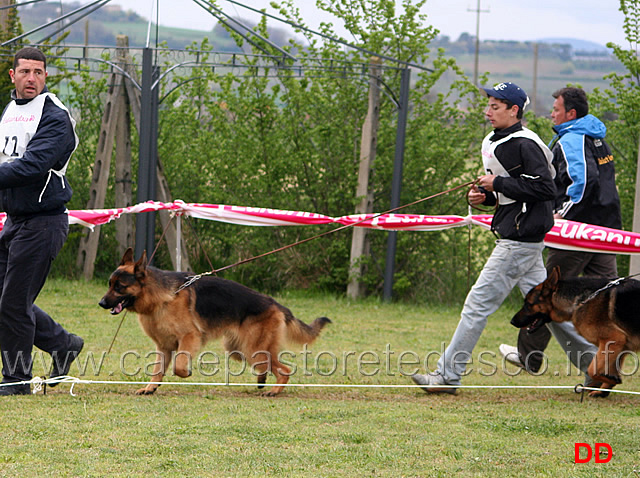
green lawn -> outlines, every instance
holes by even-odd
[[[333,320],[316,343],[305,352],[299,345],[290,345],[288,360],[296,369],[290,383],[324,385],[316,387],[289,387],[277,398],[263,398],[254,386],[195,385],[199,383],[255,383],[250,370],[239,376],[240,363],[225,367],[221,343],[211,342],[193,376],[185,380],[170,376],[154,396],[135,396],[136,383],[76,384],[73,397],[66,383],[35,396],[6,397],[0,400],[1,426],[0,475],[92,477],[111,476],[298,476],[323,477],[370,476],[400,477],[465,476],[626,476],[640,475],[640,451],[637,438],[640,421],[639,395],[616,393],[605,399],[588,399],[568,389],[464,388],[455,396],[430,396],[415,388],[362,388],[355,385],[413,385],[407,375],[432,352],[429,367],[433,367],[443,343],[449,340],[458,320],[459,309],[372,302],[353,303],[341,298],[290,293],[277,298],[305,322],[325,314]],[[96,305],[105,288],[102,284],[50,280],[38,303],[70,330],[85,337],[86,346],[70,373],[86,380],[132,382],[148,380],[144,373],[153,359],[153,345],[138,327],[134,313],[127,316],[110,353],[106,354],[120,321]],[[548,370],[542,377],[529,376],[501,363],[496,349],[501,342],[514,343],[517,331],[508,324],[515,306],[501,308],[491,319],[473,355],[485,363],[473,362],[463,386],[575,386],[582,378],[568,365],[557,343],[550,346]],[[615,454],[609,463],[574,464],[574,443],[608,443]],[[640,385],[629,359],[621,390],[640,391]],[[35,374],[44,374],[49,363],[36,352]]]

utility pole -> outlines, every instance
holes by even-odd
[[[396,140],[391,195],[390,208],[394,209],[400,206],[400,201],[404,155],[405,149],[407,123],[409,104],[410,82],[411,72],[411,68],[405,68],[401,70],[399,103],[397,109],[397,119]],[[384,301],[390,301],[392,297],[394,279],[395,263],[395,259],[397,244],[397,231],[392,230],[388,233],[386,259],[384,276],[383,297]]]
[[[478,86],[479,56],[479,48],[480,40],[479,42],[480,19],[480,13],[489,13],[489,10],[481,10],[481,0],[477,0],[477,9],[468,9],[469,12],[476,12],[476,24],[475,47],[474,72],[473,84]]]
[[[638,169],[636,175],[636,190],[633,213],[632,231],[636,232],[640,231],[640,169]],[[640,256],[634,254],[630,256],[629,275],[635,275],[640,273]],[[640,148],[638,151],[637,164],[640,165]]]
[[[537,115],[537,89],[538,71],[539,49],[539,45],[536,41],[534,44],[534,55],[533,78],[533,93],[531,97],[532,109],[533,113]]]

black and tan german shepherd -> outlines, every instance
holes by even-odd
[[[603,384],[601,388],[609,389],[621,383],[620,370],[627,351],[635,352],[640,350],[640,281],[632,279],[625,279],[615,284],[604,278],[589,278],[583,277],[560,279],[560,267],[556,267],[546,279],[527,294],[522,308],[512,317],[511,324],[519,328],[526,327],[532,332],[544,324],[551,321],[559,322],[572,321],[577,331],[590,342],[599,347],[597,353],[589,365],[588,374],[595,380]],[[609,392],[594,391],[590,392],[591,396],[606,396]]]
[[[315,340],[324,326],[332,321],[325,317],[318,318],[308,325],[294,317],[290,310],[269,297],[233,281],[213,276],[204,276],[187,287],[179,290],[192,276],[188,273],[164,271],[147,265],[146,251],[136,263],[130,247],[124,254],[120,264],[109,279],[109,290],[99,302],[100,306],[116,314],[125,309],[136,312],[143,331],[155,342],[159,356],[154,366],[152,382],[135,393],[140,394],[153,394],[161,382],[172,359],[175,354],[174,373],[183,378],[191,375],[190,363],[202,346],[210,340],[222,337],[226,351],[235,352],[229,356],[239,360],[245,359],[257,374],[259,389],[264,386],[268,371],[276,376],[276,385],[265,395],[273,396],[282,391],[289,379],[290,369],[278,360],[279,353],[286,340],[307,345]]]

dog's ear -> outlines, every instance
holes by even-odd
[[[135,264],[134,269],[134,273],[137,277],[139,275],[143,275],[146,273],[147,261],[146,250],[144,250],[141,257],[138,260]]]
[[[121,260],[120,266],[125,265],[131,263],[133,263],[133,250],[130,246],[125,252]]]
[[[552,292],[556,290],[558,282],[560,279],[560,270],[559,266],[556,266],[549,275],[543,284],[543,294]]]

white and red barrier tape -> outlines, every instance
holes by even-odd
[[[90,228],[108,223],[125,214],[167,210],[176,214],[246,226],[283,226],[328,224],[351,225],[381,230],[412,231],[425,231],[440,230],[469,225],[477,225],[488,229],[491,223],[492,215],[482,215],[456,216],[452,215],[434,216],[411,214],[359,214],[336,217],[332,217],[316,213],[265,208],[214,204],[186,203],[180,200],[169,203],[151,201],[124,208],[85,210],[69,210],[69,223],[82,225]],[[556,220],[554,227],[546,234],[545,243],[548,246],[562,249],[623,254],[640,254],[640,233],[636,233],[564,220]],[[6,218],[6,213],[0,213],[0,230]]]

